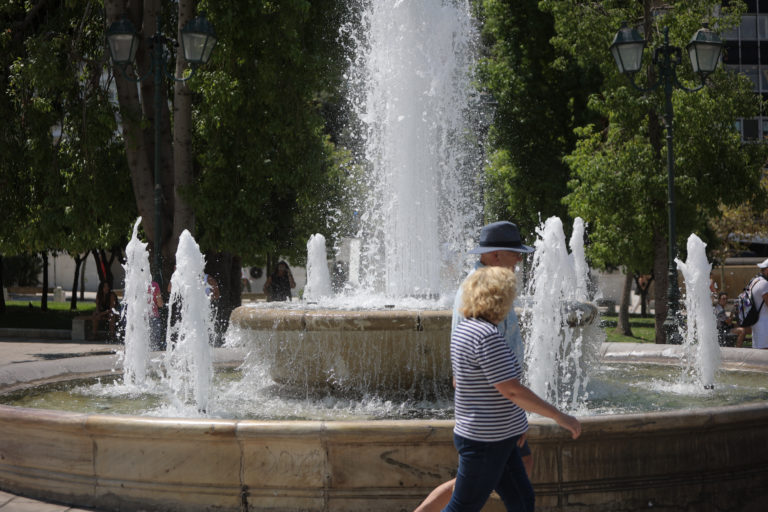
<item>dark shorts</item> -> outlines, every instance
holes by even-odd
[[[443,510],[449,512],[479,512],[485,504],[492,491],[496,491],[504,503],[506,510],[525,511],[534,511],[535,494],[521,459],[520,450],[517,446],[518,436],[495,442],[484,442],[469,440],[454,433],[454,444],[459,454],[459,465],[454,490],[449,503]]]
[[[519,452],[521,457],[530,456],[532,452],[529,446],[527,439],[526,439],[522,447],[519,448]]]

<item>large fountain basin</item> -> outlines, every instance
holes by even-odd
[[[32,497],[106,510],[231,511],[387,511],[412,509],[436,485],[454,475],[457,459],[452,443],[452,420],[379,421],[375,422],[271,421],[160,418],[83,414],[0,406],[0,489]],[[765,441],[768,405],[762,403],[686,411],[583,418],[584,432],[575,442],[549,420],[533,418],[529,436],[536,461],[533,478],[539,510],[599,511],[622,510],[759,511],[768,500],[768,445]],[[101,355],[70,362],[48,361],[13,365],[13,371],[0,371],[0,390],[4,391],[38,383],[111,372],[115,360]],[[603,344],[603,359],[675,361],[679,347],[624,344]],[[725,349],[725,367],[768,373],[768,353],[749,349]],[[502,510],[498,501],[491,501],[484,510]]]

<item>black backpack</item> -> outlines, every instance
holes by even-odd
[[[763,302],[758,309],[756,308],[754,298],[752,293],[752,289],[757,280],[764,276],[755,276],[739,295],[737,299],[737,318],[740,326],[747,327],[754,325],[758,320],[760,311],[765,302]]]

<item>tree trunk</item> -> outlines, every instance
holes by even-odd
[[[219,287],[220,296],[216,303],[216,323],[215,327],[216,333],[216,343],[219,344],[228,327],[229,318],[233,310],[241,304],[241,258],[232,253],[206,253],[206,272],[215,278]]]
[[[181,196],[180,192],[188,188],[193,184],[194,176],[194,168],[192,155],[191,132],[191,126],[192,94],[185,82],[176,81],[174,89],[173,116],[174,123],[173,132],[174,193],[173,228],[171,238],[171,249],[174,254],[181,234],[186,228],[194,237],[195,231],[195,219],[192,209]],[[179,0],[178,5],[178,38],[181,39],[181,29],[194,17],[195,7],[195,2],[191,0]],[[186,68],[186,62],[180,47],[176,61],[175,77],[182,77]]]
[[[654,256],[654,267],[653,274],[656,278],[654,289],[655,312],[654,316],[655,320],[655,342],[658,344],[666,344],[666,336],[664,330],[664,323],[667,313],[668,263],[668,252],[667,237],[665,233],[657,230],[654,234],[653,238]]]
[[[104,4],[108,25],[126,15],[139,30],[141,39],[136,55],[136,71],[149,78],[140,83],[141,99],[138,93],[136,84],[123,76],[119,68],[114,68],[127,156],[138,211],[143,219],[142,225],[147,235],[154,262],[155,251],[160,251],[163,283],[167,282],[173,268],[171,244],[171,233],[174,226],[174,182],[172,146],[170,131],[170,113],[168,107],[164,59],[160,69],[153,71],[163,77],[160,86],[156,88],[154,78],[148,77],[153,63],[151,46],[147,39],[155,34],[157,26],[157,15],[160,11],[160,0],[146,0],[142,2],[131,2],[126,6],[124,0],[105,0]],[[161,234],[155,233],[155,174],[157,170],[160,189],[159,213]],[[155,123],[159,123],[160,132],[157,164],[155,160]],[[160,112],[155,112],[155,93],[160,97]],[[158,238],[160,247],[155,247]]]
[[[107,281],[106,272],[100,255],[98,250],[94,249],[91,251],[95,264],[99,280],[99,288],[101,285],[101,283]]]
[[[85,288],[85,276],[87,263],[87,259],[88,253],[86,252],[82,259],[82,263],[80,271],[80,300],[83,301],[85,300],[84,294]]]
[[[632,274],[626,270],[619,312],[619,316],[616,331],[625,336],[633,336],[629,320],[629,310],[631,303],[631,293],[633,278]]]
[[[151,130],[142,127],[142,110],[138,90],[135,83],[125,77],[119,67],[113,66],[113,71],[120,110],[126,152],[137,208],[144,221],[143,228],[151,244],[154,240],[154,224],[145,220],[153,218],[154,205],[153,201],[154,179],[151,154],[147,147],[147,139],[151,140]],[[126,8],[124,0],[104,0],[107,26],[124,16],[130,19],[138,29],[142,30],[140,2],[133,3],[130,8]],[[146,40],[143,40],[137,52],[137,63],[146,65],[150,62]],[[142,33],[145,38],[150,34]]]
[[[43,282],[42,286],[41,307],[42,312],[48,310],[47,302],[48,304],[48,254],[45,250],[43,253],[42,251],[43,267]]]
[[[641,287],[640,291],[641,291],[641,318],[647,318],[648,314],[647,312],[648,302],[648,297],[650,286],[653,281],[654,277],[652,273],[647,282],[645,287]]]
[[[114,289],[114,276],[111,270],[111,265],[114,258],[113,254],[108,260],[105,249],[100,249],[99,252],[103,267],[104,271],[105,280],[110,285],[110,289]]]
[[[73,284],[71,292],[71,299],[70,310],[74,311],[77,310],[77,303],[78,281],[80,274],[81,267],[84,260],[87,259],[87,251],[82,259],[79,254],[74,254],[75,268],[74,275]]]

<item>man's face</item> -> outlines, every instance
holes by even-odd
[[[486,265],[503,267],[513,271],[515,270],[515,266],[523,260],[523,255],[520,253],[512,251],[495,251],[490,253],[486,253],[484,258],[481,259],[482,263]]]

